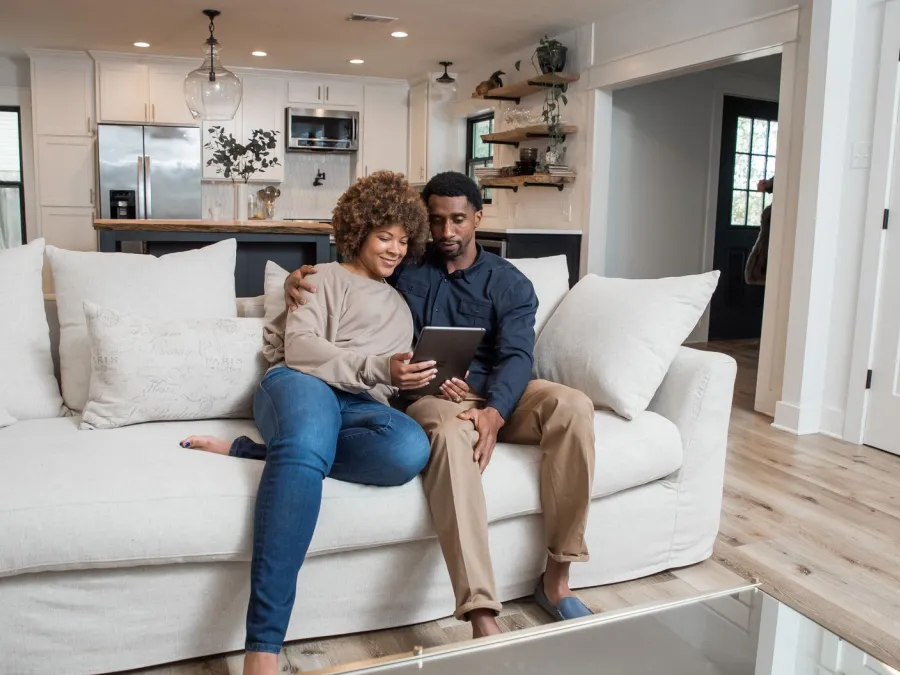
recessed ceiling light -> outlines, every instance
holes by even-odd
[[[258,57],[264,57],[268,54],[264,51],[252,51],[251,54]]]
[[[349,63],[357,65],[362,64],[365,62],[363,59],[351,59],[350,58]]]
[[[396,31],[391,33],[391,36],[395,38],[404,38],[408,37],[408,33],[407,33],[403,31]]]
[[[134,45],[135,47],[144,48],[149,48],[150,44],[146,42],[144,42],[138,41],[140,42],[135,42]]]

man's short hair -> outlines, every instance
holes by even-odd
[[[483,201],[481,189],[475,184],[473,180],[464,174],[452,171],[447,171],[436,175],[428,181],[422,193],[422,197],[427,206],[430,196],[453,197],[464,196],[475,212],[483,211]]]

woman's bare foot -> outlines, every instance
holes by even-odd
[[[223,455],[228,455],[231,447],[231,443],[223,439],[217,437],[205,435],[195,435],[187,438],[181,441],[180,445],[185,448],[200,450]]]
[[[245,652],[243,671],[243,675],[278,675],[278,654],[274,654],[266,652]]]

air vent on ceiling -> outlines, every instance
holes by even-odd
[[[395,17],[391,17],[358,13],[354,13],[349,16],[347,20],[351,22],[364,22],[386,24],[394,22],[399,19]]]

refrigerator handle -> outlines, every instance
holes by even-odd
[[[151,177],[151,157],[148,155],[144,156],[145,177],[146,210],[148,219],[152,218],[152,199],[151,186],[152,182]]]
[[[137,156],[137,210],[136,214],[137,218],[144,218],[144,188],[145,184],[144,177],[144,159],[142,155]]]

